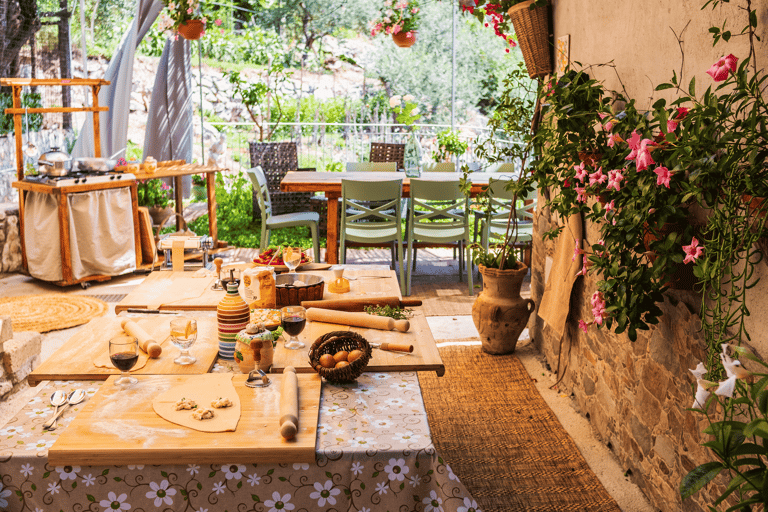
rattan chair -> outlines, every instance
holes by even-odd
[[[281,214],[307,210],[311,209],[310,201],[314,194],[302,192],[280,192],[280,183],[288,171],[314,171],[314,168],[298,168],[297,144],[290,142],[249,142],[251,167],[261,167],[266,177],[272,203],[272,214]],[[258,201],[254,190],[253,201],[254,209],[254,218],[258,213]]]
[[[397,169],[405,169],[404,161],[405,155],[405,144],[385,143],[380,143],[372,142],[369,160],[371,162],[397,162]]]

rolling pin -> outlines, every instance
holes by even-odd
[[[378,297],[376,298],[340,299],[307,301],[302,301],[301,306],[308,308],[319,308],[344,311],[357,312],[364,312],[366,306],[389,306],[395,308],[401,308],[418,306],[422,306],[422,301],[417,299],[408,299],[402,300],[397,297]]]
[[[149,358],[158,358],[162,352],[162,347],[141,327],[136,323],[129,319],[125,319],[121,321],[121,325],[124,331],[137,339],[139,347],[147,354]]]
[[[371,328],[385,330],[392,330],[396,329],[402,332],[408,332],[411,323],[407,320],[394,320],[393,318],[366,314],[364,313],[340,311],[317,308],[311,308],[306,310],[306,320],[325,322],[328,323]]]
[[[290,439],[294,438],[297,432],[299,408],[298,407],[298,381],[294,367],[288,366],[283,371],[280,401],[280,416],[279,423],[281,436],[286,439]]]

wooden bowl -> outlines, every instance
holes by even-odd
[[[310,366],[322,377],[332,383],[342,383],[355,381],[364,371],[372,355],[372,348],[365,338],[355,332],[347,331],[333,331],[320,336],[310,347],[309,354]],[[324,368],[319,361],[321,356],[328,354],[333,355],[342,350],[349,352],[357,349],[363,352],[362,356],[342,368]]]
[[[300,305],[302,301],[322,300],[325,286],[324,279],[322,276],[311,274],[281,274],[276,276],[276,307],[279,308],[292,305]],[[303,284],[296,286],[296,281],[301,281]]]

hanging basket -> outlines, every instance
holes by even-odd
[[[512,21],[530,78],[540,78],[553,72],[553,66],[551,56],[551,46],[549,40],[549,5],[542,7],[530,8],[535,0],[529,0],[515,5],[507,11]]]
[[[417,38],[417,31],[410,31],[406,32],[401,32],[392,35],[392,39],[397,46],[407,48],[412,46],[416,42]]]
[[[204,32],[205,28],[202,20],[190,20],[178,26],[178,31],[185,39],[190,40],[196,40],[200,38]]]

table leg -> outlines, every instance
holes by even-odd
[[[213,239],[214,249],[218,246],[217,226],[216,209],[215,180],[215,172],[208,172],[206,175],[206,184],[208,208],[209,231],[209,235]]]
[[[338,231],[339,223],[339,200],[340,194],[326,192],[327,202],[327,241],[326,262],[330,264],[337,264],[339,261],[339,235]]]
[[[182,176],[175,176],[174,180],[175,200],[176,204],[175,206],[176,212],[179,216],[176,219],[176,230],[180,232],[182,228],[183,216],[183,201]]]
[[[28,267],[25,242],[25,218],[24,214],[25,206],[25,196],[26,192],[23,190],[19,190],[19,232],[22,254],[22,268],[28,272]]]
[[[137,268],[141,266],[143,258],[141,247],[141,237],[139,221],[137,190],[137,184],[135,180],[129,188],[131,199],[131,206],[134,228],[134,242],[136,258],[136,264]]]
[[[69,225],[69,215],[67,198],[67,194],[59,192],[58,196],[59,202],[58,215],[60,235],[60,244],[62,271],[62,281],[70,284],[73,280],[73,275],[71,261],[70,232]]]

